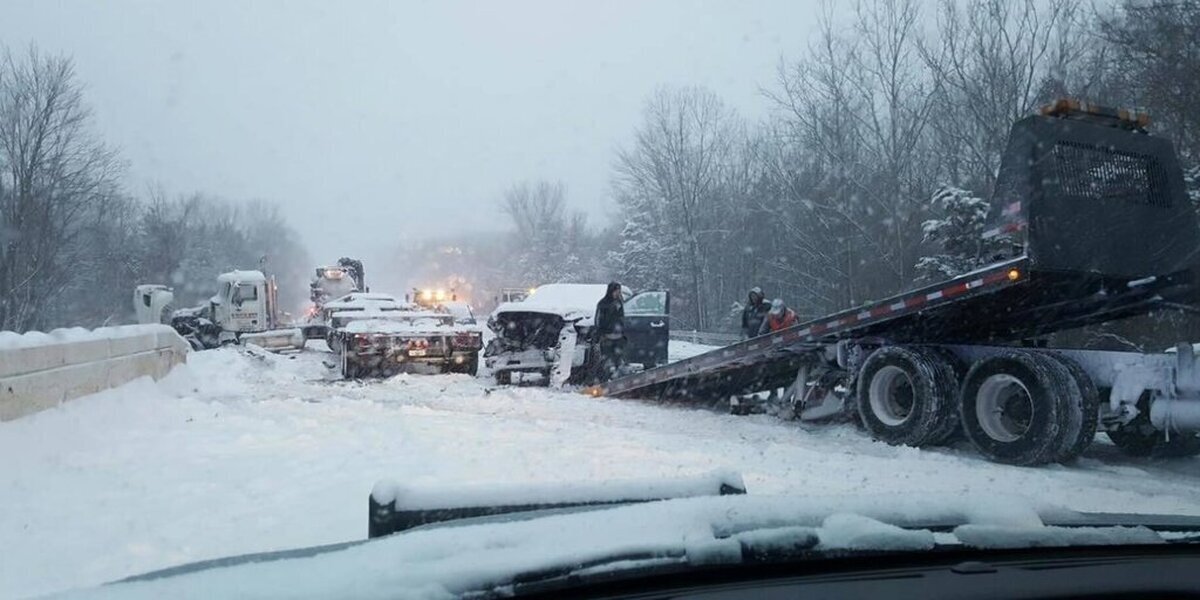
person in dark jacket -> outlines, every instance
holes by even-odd
[[[765,301],[765,297],[762,289],[756,286],[750,289],[748,301],[742,312],[741,321],[741,327],[743,338],[751,338],[757,335],[766,316],[771,306]]]
[[[783,300],[777,298],[771,303],[769,312],[760,327],[758,335],[764,335],[778,331],[797,324],[798,318],[795,312],[786,306]]]
[[[608,283],[605,297],[598,302],[592,328],[592,336],[598,350],[599,360],[596,377],[600,381],[606,381],[612,378],[621,365],[625,346],[624,325],[624,311],[621,284],[617,282]]]

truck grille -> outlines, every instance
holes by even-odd
[[[1053,153],[1056,177],[1060,193],[1064,196],[1092,200],[1116,199],[1134,204],[1167,208],[1171,207],[1171,199],[1167,189],[1166,172],[1157,161],[1151,156],[1067,141],[1060,141],[1055,145]]]

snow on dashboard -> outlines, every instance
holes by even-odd
[[[1043,521],[1060,517],[1068,512],[1038,505],[1022,498],[972,494],[953,496],[853,495],[849,496],[735,496],[688,498],[520,518],[504,517],[455,525],[431,526],[358,544],[300,552],[293,555],[216,562],[169,574],[67,593],[67,598],[152,598],[189,596],[200,590],[212,597],[387,597],[391,598],[448,597],[506,586],[519,574],[592,565],[590,572],[615,569],[604,560],[631,555],[664,557],[659,561],[707,564],[740,560],[740,543],[784,546],[789,536],[818,540],[818,549],[899,550],[924,551],[935,545],[931,526],[963,523],[991,527],[998,531],[1047,531]]]
[[[622,500],[701,496],[710,494],[724,486],[745,490],[745,486],[739,473],[727,471],[716,471],[705,475],[683,479],[634,479],[584,483],[573,485],[549,484],[434,486],[407,486],[392,480],[382,480],[375,485],[371,493],[377,503],[384,504],[395,502],[398,510],[424,510],[483,506],[549,504],[579,502],[614,502]]]

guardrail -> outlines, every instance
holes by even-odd
[[[7,421],[50,408],[72,399],[114,387],[143,376],[161,378],[176,365],[186,361],[189,345],[171,328],[164,325],[133,325],[89,330],[80,328],[28,333],[0,332],[0,421]]]
[[[714,346],[723,346],[731,344],[741,340],[741,335],[734,333],[687,331],[671,330],[669,339],[688,342],[696,344]]]

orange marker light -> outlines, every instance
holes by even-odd
[[[1015,281],[1019,279],[1021,275],[1018,269],[1013,268],[1008,271],[1007,276],[1010,281]]]

